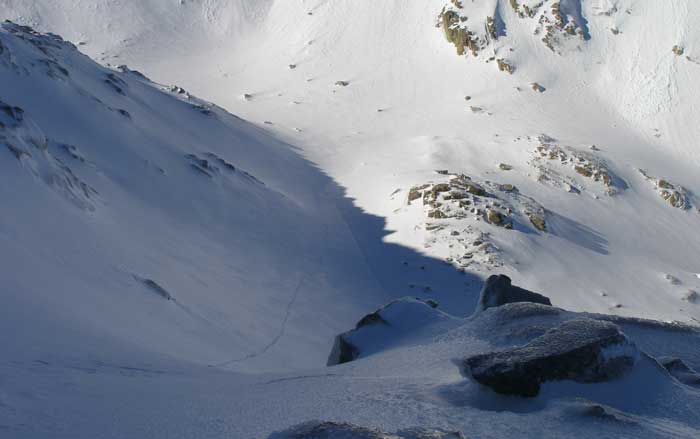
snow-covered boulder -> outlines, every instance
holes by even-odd
[[[622,332],[619,327],[611,323],[588,319],[578,319],[566,322],[548,331],[524,346],[501,351],[473,356],[464,361],[465,372],[476,381],[491,388],[498,393],[530,397],[536,396],[539,392],[541,384],[547,381],[570,380],[585,383],[600,382],[610,380],[620,376],[634,365],[639,355],[637,348]]]
[[[395,433],[387,433],[377,429],[363,427],[343,422],[328,422],[312,421],[291,428],[283,432],[272,434],[268,439],[464,439],[465,437],[462,433],[431,429],[421,428],[416,428],[399,431]]]
[[[550,299],[540,294],[512,285],[509,277],[505,275],[492,275],[486,281],[481,291],[477,311],[481,311],[493,307],[498,307],[508,303],[527,302],[537,303],[552,306]]]
[[[414,298],[403,298],[392,302],[365,316],[357,323],[354,329],[336,336],[335,341],[327,362],[328,366],[350,362],[362,356],[382,350],[397,344],[408,336],[412,339],[419,335],[421,330],[427,327],[456,319],[437,309],[437,302],[430,300],[425,300]]]

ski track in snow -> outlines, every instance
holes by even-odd
[[[295,288],[291,298],[286,307],[285,314],[278,333],[271,341],[258,351],[247,355],[244,357],[210,365],[210,367],[224,367],[250,360],[262,356],[275,346],[284,335],[288,321],[291,315],[293,307],[296,302],[304,280],[305,276],[302,276],[296,288]]]

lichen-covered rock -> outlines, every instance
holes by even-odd
[[[491,275],[485,282],[481,291],[477,311],[481,311],[493,307],[498,307],[509,303],[526,302],[537,303],[552,306],[550,299],[540,294],[512,285],[511,280],[507,275]]]
[[[639,353],[636,347],[622,332],[619,327],[611,323],[590,319],[577,319],[568,321],[552,329],[523,346],[501,351],[474,356],[466,359],[463,364],[466,373],[476,381],[490,388],[498,393],[526,397],[533,397],[537,395],[542,384],[549,381],[570,380],[582,383],[590,383],[606,381],[619,377],[629,370],[637,360]]]

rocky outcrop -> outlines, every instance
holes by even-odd
[[[583,16],[580,0],[563,2],[558,0],[540,3],[548,3],[539,16],[538,24],[539,26],[534,34],[542,34],[542,41],[551,51],[556,52],[558,47],[564,44],[566,39],[573,37],[577,37],[581,40],[586,40],[590,38],[586,20]]]
[[[361,356],[366,355],[389,346],[400,341],[407,334],[416,332],[422,328],[442,322],[450,320],[450,316],[437,309],[438,304],[434,301],[415,298],[403,298],[394,301],[367,315],[358,321],[354,329],[336,336],[333,347],[326,362],[328,366],[346,363],[355,360]]]
[[[331,366],[350,362],[358,358],[360,354],[359,349],[347,340],[345,335],[342,334],[335,337],[333,345],[327,361],[327,366]]]
[[[451,4],[444,7],[439,17],[440,25],[448,42],[452,43],[455,47],[458,55],[464,55],[468,49],[473,56],[477,56],[479,50],[484,46],[484,41],[480,41],[476,34],[466,26],[467,18],[460,13],[463,8],[461,1],[455,0],[451,0]]]
[[[511,280],[507,275],[492,275],[487,279],[482,288],[480,295],[477,311],[481,311],[493,307],[498,307],[509,303],[526,302],[537,303],[552,306],[550,299],[540,294],[512,285]]]
[[[611,196],[627,189],[627,184],[615,174],[608,164],[598,155],[599,149],[591,149],[592,152],[561,145],[554,139],[546,135],[542,135],[537,138],[537,145],[533,152],[533,157],[529,164],[536,170],[535,178],[541,183],[556,187],[560,187],[571,193],[578,193],[588,190],[593,190],[595,186],[602,187],[604,193]],[[591,181],[593,185],[587,184],[586,179]]]
[[[446,183],[430,183],[412,187],[408,193],[408,204],[422,198],[423,204],[427,209],[427,217],[435,219],[457,219],[464,220],[472,217],[498,227],[512,229],[515,222],[526,223],[525,218],[539,217],[543,222],[546,214],[544,208],[533,200],[521,194],[513,184],[502,184],[489,181],[479,182],[464,174],[450,174],[452,178]]]
[[[611,323],[588,319],[578,319],[566,322],[548,331],[524,346],[470,357],[464,361],[464,371],[473,379],[498,393],[526,397],[535,397],[539,392],[542,384],[549,381],[568,380],[584,383],[607,381],[621,376],[634,365],[639,355],[637,348],[627,338],[617,326]]]
[[[651,175],[645,170],[639,169],[640,174],[655,187],[654,188],[660,197],[673,207],[683,210],[688,210],[694,207],[693,198],[694,198],[693,194],[684,187],[677,183],[673,183],[669,179],[656,177]]]
[[[700,388],[700,374],[685,364],[681,359],[673,357],[661,357],[656,360],[670,373],[670,374],[680,382],[687,385]]]
[[[498,229],[524,232],[528,230],[543,232],[547,230],[547,211],[533,199],[521,193],[516,186],[510,183],[499,183],[487,180],[477,180],[467,175],[441,170],[439,174],[447,176],[447,181],[426,183],[412,187],[407,192],[407,204],[413,206],[422,203],[424,214],[427,220],[423,226],[426,232],[425,243],[426,249],[437,243],[448,242],[449,255],[444,255],[446,261],[454,265],[460,270],[464,270],[468,267],[475,269],[493,269],[503,265],[500,256],[500,250],[492,238],[492,230]],[[513,167],[502,163],[500,169],[509,170]]]
[[[500,71],[505,72],[509,74],[513,74],[515,70],[514,66],[510,63],[503,59],[497,59],[497,65]]]
[[[495,60],[499,70],[512,74],[516,67],[502,58],[496,59],[493,55],[504,49],[499,37],[507,35],[508,31],[502,10],[503,6],[501,1],[488,3],[484,2],[465,2],[457,0],[451,0],[443,8],[438,18],[438,24],[448,41],[455,46],[458,56],[469,54],[478,58],[482,53],[489,52],[489,57],[484,57],[487,63]],[[572,49],[590,38],[588,23],[583,14],[580,0],[567,1],[545,0],[534,2],[527,0],[509,0],[510,7],[516,12],[515,20],[528,21],[527,25],[534,29],[534,35],[538,36],[544,45],[554,52],[562,53],[567,49]]]
[[[448,431],[439,429],[419,428],[413,428],[399,431],[395,433],[388,433],[377,429],[364,427],[344,422],[312,421],[291,428],[286,431],[272,434],[268,439],[466,439],[462,433],[457,431]]]

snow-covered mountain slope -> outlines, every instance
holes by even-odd
[[[0,431],[12,437],[262,437],[312,419],[333,420],[398,432],[413,426],[462,431],[469,437],[696,437],[698,392],[646,359],[621,381],[598,384],[559,383],[529,402],[493,396],[459,372],[465,357],[527,343],[547,325],[578,316],[559,310],[552,319],[525,318],[525,325],[464,316],[474,308],[481,277],[500,271],[566,309],[691,322],[700,320],[700,213],[698,80],[700,4],[692,1],[598,0],[373,1],[341,0],[67,0],[59,2],[0,0],[0,18],[59,34],[76,45],[8,22],[0,29],[0,192],[5,214],[0,217],[0,342],[4,359],[0,366]],[[346,365],[324,368],[334,339],[370,310],[404,295],[438,299],[441,325],[399,324],[400,343],[372,339],[372,354]],[[698,370],[693,337],[623,328],[651,356],[676,355]]]
[[[112,343],[189,362],[248,370],[281,370],[324,364],[334,333],[348,326],[358,315],[392,297],[393,283],[433,284],[431,277],[446,286],[433,294],[465,311],[475,297],[445,293],[464,289],[465,278],[444,265],[400,246],[381,244],[384,222],[356,209],[341,188],[287,144],[215,106],[195,98],[180,88],[161,86],[124,67],[117,69],[102,68],[58,37],[38,34],[28,28],[5,22],[0,33],[0,162],[4,182],[0,188],[5,214],[0,218],[3,345],[7,355],[72,357],[110,352]],[[367,241],[376,234],[378,254],[368,259],[355,234],[360,230]],[[387,257],[408,263],[394,263],[399,273],[380,260]],[[74,336],[76,330],[94,343]]]
[[[700,190],[697,174],[698,92],[693,84],[699,69],[694,19],[700,15],[699,4],[689,1],[667,3],[627,0],[541,2],[447,2],[262,1],[107,2],[98,0],[49,4],[4,0],[4,15],[83,43],[79,49],[109,64],[127,63],[162,81],[176,83],[258,124],[303,149],[304,155],[345,188],[360,208],[388,220],[389,241],[404,244],[481,275],[496,267],[569,308],[680,320],[700,317],[699,307],[682,299],[700,287],[694,255],[700,244],[696,195]],[[405,202],[411,187],[448,181],[433,170],[467,175],[479,183],[511,184],[548,213],[546,233],[531,227],[506,230],[486,224],[491,199],[464,219],[427,219],[430,208]],[[451,11],[479,48],[459,56],[444,32],[444,11]],[[600,166],[621,185],[614,196],[606,196],[606,186],[575,169],[579,159]],[[569,151],[562,167],[562,156],[543,157],[541,146]],[[667,275],[680,280],[680,285],[668,284]],[[506,210],[520,208],[501,200]],[[500,163],[513,167],[509,172],[499,169]],[[498,69],[505,62],[513,74]]]

